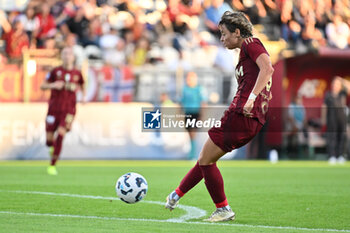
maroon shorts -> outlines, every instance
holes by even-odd
[[[252,118],[246,117],[240,113],[234,112],[234,108],[226,110],[224,115],[221,119],[221,127],[214,127],[209,130],[208,134],[212,141],[225,152],[229,152],[233,150],[243,146],[246,144],[259,132],[263,125],[256,118]]]
[[[72,121],[73,123],[74,116],[75,115],[63,112],[49,112],[46,117],[46,131],[48,132],[52,132],[56,131],[59,126],[66,128],[68,132],[70,129]]]

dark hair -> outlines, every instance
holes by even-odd
[[[233,32],[238,28],[240,31],[242,37],[244,38],[251,37],[252,33],[253,27],[251,23],[246,17],[243,12],[237,12],[239,11],[234,12],[226,11],[222,16],[219,25],[225,25],[227,29],[231,32]]]

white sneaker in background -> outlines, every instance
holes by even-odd
[[[343,156],[339,156],[339,159],[338,157],[337,161],[339,164],[344,164],[346,161],[345,157]]]
[[[336,157],[332,156],[333,157],[330,157],[328,161],[330,163],[328,164],[334,165],[338,162],[337,161]]]

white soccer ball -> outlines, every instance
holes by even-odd
[[[119,198],[123,201],[129,204],[132,204],[140,201],[146,196],[148,189],[148,185],[146,179],[141,175],[137,173],[131,172],[125,174],[118,179],[116,183],[116,193]]]

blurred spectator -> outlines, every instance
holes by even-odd
[[[125,43],[123,39],[119,39],[115,48],[106,50],[103,56],[104,60],[105,63],[108,64],[112,65],[114,67],[122,67],[126,65],[125,45]]]
[[[28,36],[24,30],[23,26],[21,22],[22,21],[15,21],[13,27],[10,31],[5,31],[5,33],[3,36],[6,42],[6,48],[5,50],[10,60],[9,61],[13,63],[18,63],[19,65],[22,60],[22,54],[23,50],[29,47],[29,40]]]
[[[235,70],[235,66],[238,62],[239,52],[239,50],[229,50],[225,48],[220,44],[219,46],[218,44],[217,52],[214,63],[214,66],[221,70],[224,74],[223,85],[223,100],[227,101],[229,104],[232,100],[235,94],[237,86],[237,81],[234,77]]]
[[[12,11],[7,13],[7,18],[8,22],[12,25],[15,23],[15,19],[18,17],[19,13],[18,11]]]
[[[136,46],[132,55],[130,59],[131,59],[130,61],[131,65],[137,66],[141,66],[147,63],[147,55],[149,48],[149,41],[145,38],[141,38],[141,39],[137,41]]]
[[[221,45],[218,45],[217,51],[214,63],[214,66],[226,73],[231,73],[235,71],[235,66],[237,63],[238,51],[236,50],[229,50],[225,48]]]
[[[102,32],[102,31],[98,17],[94,17],[90,22],[88,26],[87,33],[86,37],[81,40],[83,46],[92,45],[98,46],[99,42],[99,37],[101,36]]]
[[[193,67],[191,61],[188,60],[190,59],[186,59],[186,52],[182,52],[182,51],[177,53],[178,55],[177,59],[174,59],[167,64],[169,69],[173,71],[189,71],[194,68]]]
[[[291,0],[287,0],[283,2],[281,13],[281,24],[282,22],[281,31],[281,35],[283,39],[287,42],[290,42],[290,46],[294,49],[296,47],[297,43],[300,39],[301,27],[299,23],[295,20],[293,12],[293,1]]]
[[[296,95],[288,107],[288,128],[287,146],[288,154],[293,158],[300,158],[301,155],[306,154],[302,150],[307,143],[307,125],[305,107],[304,107],[302,98],[300,95]]]
[[[41,4],[41,8],[40,12],[37,16],[39,20],[39,29],[37,34],[35,35],[37,40],[37,45],[39,48],[43,46],[45,39],[54,37],[54,36],[56,32],[56,25],[54,17],[50,14],[50,5],[46,3]]]
[[[97,6],[96,4],[96,0],[86,0],[82,5],[83,10],[84,8],[84,17],[90,21],[94,18],[95,18],[96,15],[95,14]]]
[[[39,29],[39,19],[35,14],[35,9],[32,7],[28,7],[27,9],[26,7],[25,13],[20,14],[17,18],[16,20],[22,21],[21,22],[24,27],[24,29],[27,34],[30,41],[35,43],[35,38],[33,38],[33,36]]]
[[[77,37],[75,34],[71,33],[69,33],[66,38],[64,46],[61,47],[68,47],[72,48],[76,59],[75,66],[76,64],[77,68],[81,68],[81,66],[83,62],[86,57],[84,50],[84,49],[81,45],[77,44]]]
[[[325,0],[319,0],[314,4],[316,4],[315,7],[316,28],[320,29],[322,33],[325,37],[326,36],[325,33],[327,22],[329,21],[328,18],[331,13],[330,10],[331,8],[332,7],[327,5]]]
[[[163,92],[164,93],[161,93],[160,97],[160,101],[161,107],[173,107],[175,105],[173,101],[172,101],[167,93]]]
[[[212,0],[210,5],[209,7],[205,9],[205,24],[211,33],[213,33],[215,36],[220,37],[220,32],[218,28],[218,24],[221,18],[221,17],[225,11],[232,11],[232,8],[223,0]]]
[[[118,37],[118,31],[112,28],[110,30],[102,35],[99,41],[99,46],[104,50],[110,49],[115,47],[120,39],[119,35]]]
[[[169,2],[167,10],[166,15],[163,15],[163,17],[169,17],[169,18],[172,23],[173,29],[174,31],[183,35],[191,28],[191,22],[194,22],[198,20],[198,16],[201,12],[202,10],[201,5],[201,1],[199,0],[169,0]],[[162,23],[166,23],[164,20]]]
[[[7,63],[7,58],[4,54],[0,53],[0,69],[1,71],[4,67],[5,69],[5,67]]]
[[[281,26],[281,18],[280,5],[281,1],[277,0],[278,1],[270,0],[265,0],[261,2],[264,6],[266,11],[266,16],[260,20],[261,22],[264,26],[264,31],[270,40],[279,40],[281,34],[280,30]]]
[[[332,80],[330,92],[326,93],[324,102],[322,115],[323,123],[325,123],[327,128],[326,135],[327,146],[329,158],[329,163],[334,164],[338,161],[343,163],[345,159],[343,155],[344,151],[346,136],[346,121],[347,123],[346,115],[342,101],[343,89],[342,78],[337,76]]]
[[[213,35],[207,32],[201,32],[199,36],[200,38],[199,46],[193,49],[192,51],[191,58],[193,59],[192,64],[197,67],[210,67],[214,66],[214,62],[216,57],[218,48],[217,47],[214,43],[215,43],[215,39]]]
[[[56,25],[58,25],[62,22],[64,18],[60,18],[66,7],[68,3],[72,5],[74,4],[70,1],[62,0],[56,0],[51,7],[51,13],[52,15],[55,19]]]
[[[232,0],[232,4],[234,8],[245,13],[249,18],[251,20],[252,24],[257,24],[261,23],[261,19],[266,17],[267,13],[264,4],[266,2],[271,9],[275,7],[273,2],[271,1],[267,1],[264,2],[260,0]]]
[[[156,24],[154,28],[154,31],[156,35],[156,37],[159,37],[165,34],[173,34],[174,32],[172,25],[171,19],[170,18],[169,13],[170,12],[166,11],[162,13],[161,18]]]
[[[43,48],[46,49],[51,49],[49,50],[57,49],[57,46],[55,38],[47,38],[43,43]]]
[[[5,33],[11,31],[11,25],[7,19],[6,14],[4,11],[0,10],[0,36]]]
[[[62,47],[66,38],[72,33],[77,36],[76,44],[89,47],[89,51],[99,55],[110,49],[115,50],[120,38],[124,39],[125,45],[126,61],[141,65],[149,62],[153,64],[163,64],[173,68],[179,65],[188,63],[188,67],[207,66],[214,65],[210,53],[216,53],[216,47],[220,33],[216,25],[224,11],[233,9],[242,11],[248,15],[253,24],[262,24],[264,27],[258,27],[257,33],[265,33],[270,40],[279,40],[281,36],[288,44],[290,49],[298,53],[308,52],[308,48],[315,48],[326,45],[343,49],[349,47],[350,38],[349,34],[350,14],[350,1],[346,0],[196,0],[146,0],[142,1],[124,0],[61,0],[39,1],[29,0],[26,11],[22,13],[14,11],[8,12],[8,16],[0,11],[0,27],[6,31],[15,19],[21,21],[31,41],[31,36],[37,38],[37,47]],[[203,40],[202,35],[209,32],[215,35],[214,42]],[[214,64],[222,68],[232,62],[227,61]],[[218,59],[226,53],[219,48],[218,53]],[[35,9],[40,12],[35,17]],[[52,37],[57,41],[54,45]],[[164,54],[169,52],[169,56]],[[98,51],[99,46],[102,50]]]
[[[311,11],[310,11],[305,18],[304,23],[305,21],[305,24],[302,33],[302,38],[305,44],[310,48],[317,48],[320,46],[324,46],[326,45],[326,41],[321,31],[315,27],[316,24],[315,17]]]
[[[66,22],[66,26],[68,26],[70,32],[75,34],[79,36],[78,37],[79,44],[82,44],[85,38],[87,37],[88,33],[89,22],[87,18],[85,17],[83,8],[79,8],[76,12],[75,16],[71,18],[69,18]]]
[[[334,15],[333,18],[332,22],[328,23],[326,27],[326,31],[329,45],[340,49],[348,48],[349,47],[349,43],[348,43],[350,35],[350,31],[349,27],[350,26],[345,23],[340,15]]]
[[[130,60],[132,55],[135,48],[133,33],[131,30],[125,30],[123,34],[123,38],[125,42],[125,52],[126,60],[128,61]]]
[[[79,7],[75,5],[75,1],[73,1],[59,0],[55,2],[52,7],[51,10],[52,15],[55,17],[55,21],[56,25],[60,26],[66,22],[69,18],[73,18],[75,15],[75,13],[78,8]]]
[[[202,9],[201,6],[201,0],[169,0],[168,3],[168,7],[167,11],[169,12],[170,20],[174,22],[176,18],[177,17],[183,15],[191,16],[200,14]]]

